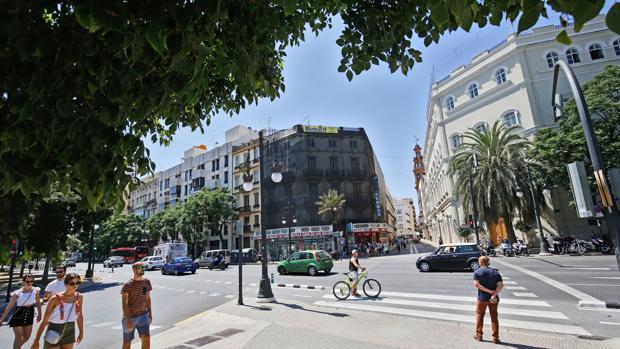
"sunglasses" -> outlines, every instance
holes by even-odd
[[[72,282],[74,281],[70,282],[69,281],[68,285],[74,287],[74,286],[78,286],[82,283],[78,281],[79,282]]]
[[[32,280],[28,280],[23,282],[26,284],[33,284],[33,281]]]
[[[138,269],[143,270],[146,268],[143,266],[135,266],[137,267],[133,267],[133,269]]]
[[[64,271],[61,270],[59,271],[54,272],[57,274],[64,274]]]

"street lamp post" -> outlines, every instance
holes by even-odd
[[[446,225],[447,233],[448,233],[450,237],[454,234],[452,234],[451,220],[452,216],[444,213],[443,215],[446,220]],[[451,238],[449,239],[451,240]]]
[[[275,302],[276,300],[273,294],[268,276],[267,259],[267,250],[266,248],[267,244],[266,227],[264,217],[265,208],[264,204],[265,200],[261,189],[264,187],[264,182],[262,182],[262,178],[264,178],[264,144],[263,131],[259,131],[259,152],[260,156],[259,167],[259,171],[261,179],[260,208],[261,206],[261,254],[262,258],[261,263],[261,278],[257,298],[257,302]],[[282,181],[282,174],[278,172],[272,174],[272,179],[275,183]]]
[[[295,216],[291,216],[291,208],[290,201],[288,201],[287,204],[287,217],[283,218],[282,222],[283,226],[288,224],[287,229],[288,227],[288,243],[289,247],[288,249],[289,255],[292,254],[292,248],[291,227],[291,223],[296,224],[297,220]]]
[[[443,244],[442,233],[441,226],[442,218],[440,217],[438,218],[436,218],[436,220],[439,232],[439,243],[440,245]]]
[[[543,229],[541,221],[540,214],[539,204],[534,191],[534,185],[528,165],[525,165],[527,176],[528,181],[530,189],[530,192],[534,207],[535,218],[536,218],[537,229],[539,233],[540,245],[540,250],[539,255],[545,256],[546,255],[550,255],[548,248],[545,242]],[[516,193],[519,198],[523,198],[524,194],[520,187],[517,187],[517,191]]]
[[[476,156],[472,145],[472,156],[470,164],[470,172],[469,176],[470,188],[470,192],[472,204],[472,209],[474,217],[473,221],[476,239],[476,242],[479,246],[480,242],[478,224],[478,216],[476,196],[474,192],[473,174],[477,165],[477,161]]]
[[[596,180],[603,207],[605,208],[603,211],[604,218],[607,222],[610,233],[612,239],[615,239],[615,253],[617,265],[620,269],[620,215],[618,211],[618,206],[612,197],[606,175],[600,147],[598,140],[593,128],[592,123],[583,92],[571,67],[564,60],[559,60],[554,67],[554,72],[552,90],[552,99],[551,103],[554,111],[554,116],[558,106],[555,102],[557,84],[560,68],[564,71],[568,81],[575,100],[581,123],[583,128],[592,166]]]
[[[85,278],[92,278],[94,274],[93,256],[93,248],[94,232],[99,226],[98,224],[94,224],[92,228],[90,233],[89,242],[89,253],[87,270],[85,274]]]

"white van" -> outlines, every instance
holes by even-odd
[[[224,261],[229,264],[230,264],[230,251],[226,249],[221,249],[217,250],[211,250],[203,252],[195,261],[199,266],[200,267],[207,267],[213,260],[218,254],[220,254],[224,257]]]

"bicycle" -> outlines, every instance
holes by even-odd
[[[365,295],[370,298],[375,298],[379,296],[381,292],[381,284],[375,279],[366,278],[368,273],[366,269],[359,274],[358,282],[354,282],[348,275],[346,280],[336,282],[333,287],[333,293],[336,298],[340,300],[345,300],[351,295],[351,291],[354,285],[362,283],[362,288]]]

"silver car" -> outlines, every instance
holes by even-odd
[[[103,261],[103,266],[106,267],[112,267],[110,268],[117,267],[122,267],[124,264],[124,258],[120,256],[112,256]]]

